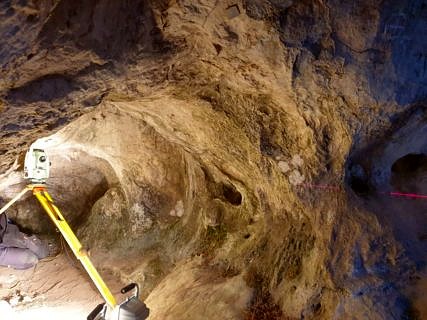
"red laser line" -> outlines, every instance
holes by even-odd
[[[399,197],[417,199],[426,199],[427,201],[427,195],[423,195],[412,193],[406,193],[394,191],[390,192],[378,192],[379,194],[383,194],[388,195],[394,197]],[[305,183],[298,185],[305,188],[313,189],[328,190],[330,190],[340,192],[343,190],[339,186],[327,185],[320,185]]]
[[[427,195],[422,195],[410,193],[393,192],[389,192],[389,193],[391,196],[402,197],[410,198],[421,199],[427,199]]]

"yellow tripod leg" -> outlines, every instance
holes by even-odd
[[[32,191],[55,225],[58,228],[70,247],[77,258],[82,264],[106,302],[112,309],[117,305],[114,297],[90,260],[86,252],[76,236],[58,209],[53,203],[52,199],[44,186],[29,186]]]

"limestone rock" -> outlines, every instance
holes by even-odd
[[[24,151],[38,137],[51,136],[46,146],[52,161],[52,176],[48,185],[55,200],[95,258],[99,267],[111,271],[125,281],[138,281],[156,319],[214,318],[220,314],[231,319],[285,317],[311,319],[377,319],[426,317],[422,299],[427,262],[425,205],[414,198],[396,197],[396,193],[425,194],[426,142],[426,7],[424,1],[288,1],[258,0],[236,1],[155,1],[93,0],[23,1],[7,0],[0,2],[0,195],[5,202],[26,185],[21,176]],[[53,227],[30,196],[7,212],[20,224],[32,232],[53,233]]]

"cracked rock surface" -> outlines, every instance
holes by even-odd
[[[26,184],[20,176],[24,152],[35,139],[48,136],[46,144],[52,163],[51,193],[99,267],[115,275],[123,283],[137,281],[152,312],[150,319],[209,319],[221,314],[227,319],[422,319],[427,317],[425,306],[427,251],[426,200],[391,196],[390,192],[426,194],[427,151],[426,130],[427,39],[425,35],[427,5],[422,1],[298,1],[248,0],[244,1],[56,0],[7,0],[0,2],[0,196],[7,201]],[[21,226],[33,232],[51,234],[54,229],[30,196],[13,207],[9,213]]]

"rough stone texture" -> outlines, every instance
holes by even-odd
[[[387,191],[425,192],[426,156],[426,44],[425,34],[427,6],[423,1],[272,1],[262,0],[231,1],[94,1],[3,1],[0,6],[1,123],[0,166],[0,196],[10,198],[23,184],[18,175],[24,151],[33,140],[63,128],[46,143],[53,160],[51,191],[100,265],[113,271],[124,280],[139,281],[156,320],[165,317],[162,302],[167,296],[171,317],[185,320],[187,311],[202,313],[207,307],[205,293],[211,289],[216,312],[243,319],[258,295],[270,295],[285,317],[312,319],[378,319],[426,317],[425,303],[426,233],[425,202],[388,196]],[[33,220],[35,205],[28,198],[16,207],[14,216],[25,227],[38,231],[49,231],[48,222]],[[188,291],[194,305],[174,307]],[[417,162],[410,162],[407,154],[419,154]],[[180,275],[189,282],[176,282]]]
[[[149,319],[213,319],[220,315],[225,319],[237,319],[241,317],[244,312],[244,308],[251,300],[252,290],[248,288],[242,276],[238,275],[229,278],[225,278],[215,270],[211,270],[205,267],[199,268],[203,264],[200,258],[186,264],[177,266],[172,273],[165,277],[159,285],[152,292],[146,302],[149,307],[153,306],[162,305],[162,309],[154,307]],[[193,301],[205,301],[204,306],[201,306]],[[176,303],[178,299],[181,303]],[[236,292],[240,293],[236,296]]]

